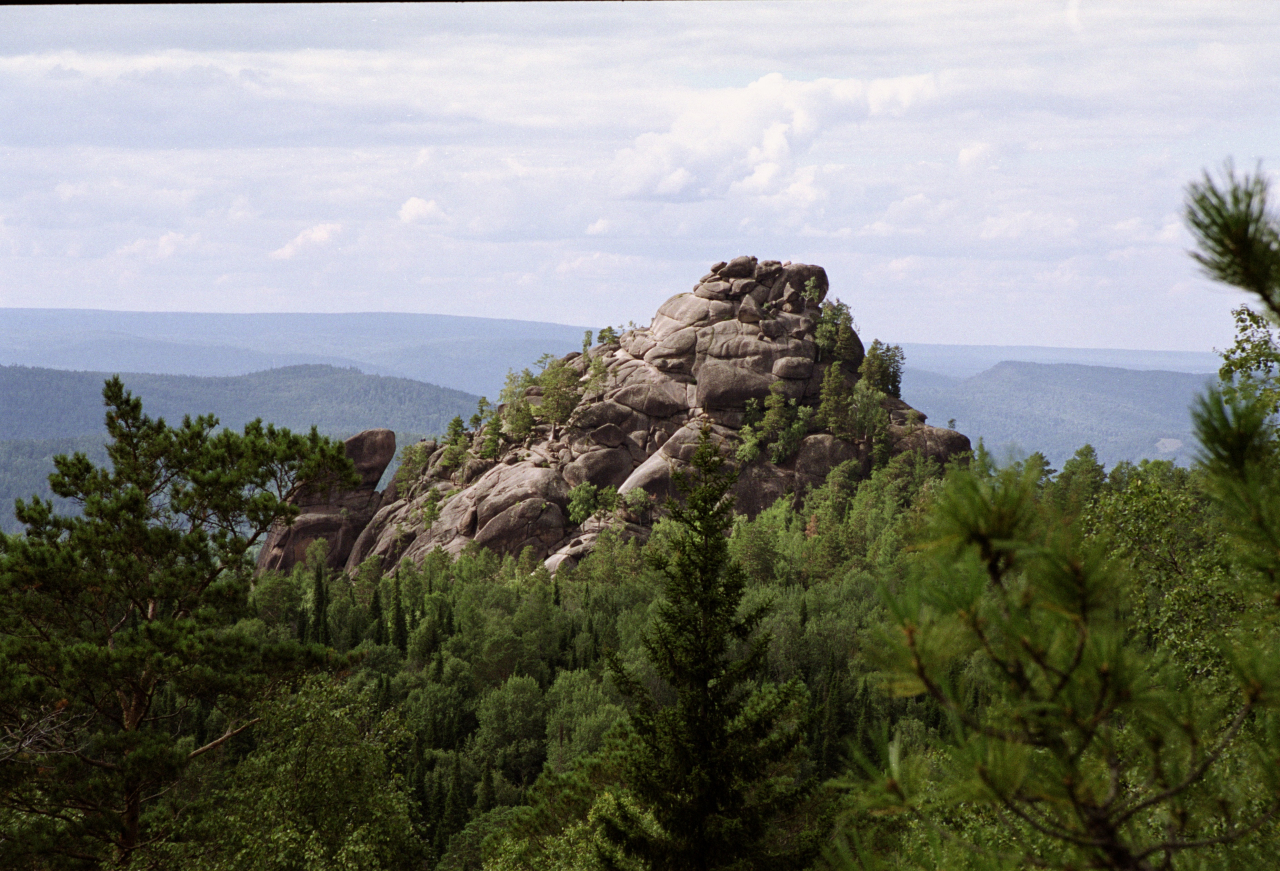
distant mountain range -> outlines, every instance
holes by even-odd
[[[143,399],[148,413],[177,421],[184,413],[216,413],[225,425],[239,427],[255,416],[304,431],[313,424],[329,435],[342,436],[379,425],[395,429],[401,441],[440,432],[454,415],[471,416],[479,394],[495,400],[509,370],[535,366],[542,354],[561,355],[581,347],[584,328],[560,324],[420,314],[203,314],[0,308],[0,528],[12,529],[12,496],[41,490],[54,453],[101,444],[101,382],[109,372],[128,372],[124,383]],[[1083,444],[1092,443],[1105,464],[1153,457],[1188,463],[1195,452],[1187,406],[1219,366],[1213,353],[902,343],[906,358],[903,397],[941,427],[951,420],[976,443],[979,437],[1000,460],[1040,449],[1057,468]]]
[[[976,441],[980,436],[999,461],[1038,450],[1057,468],[1086,442],[1093,445],[1102,463],[1109,467],[1122,460],[1168,459],[1187,465],[1196,451],[1188,409],[1194,398],[1215,376],[1182,372],[1149,371],[1071,364],[1051,364],[1005,361],[966,379],[910,368],[904,373],[902,397],[927,415],[930,423],[941,427],[954,418],[956,428]]]
[[[410,379],[365,374],[355,369],[312,364],[286,367],[237,376],[211,377],[125,373],[121,377],[126,387],[143,400],[146,413],[178,423],[184,414],[215,414],[224,426],[238,429],[255,417],[304,432],[314,425],[327,434],[351,433],[379,426],[402,432],[442,433],[453,416],[474,414],[479,396]],[[109,373],[72,371],[18,366],[0,366],[0,408],[15,412],[0,415],[0,440],[74,437],[103,432],[102,386]]]
[[[130,312],[48,309],[0,309],[0,364],[80,370],[203,376],[231,376],[302,364],[321,364],[430,383],[496,399],[509,369],[531,368],[544,353],[560,355],[581,347],[585,328],[548,323],[425,314],[371,313],[329,314],[226,314]]]

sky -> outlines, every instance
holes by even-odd
[[[823,265],[865,337],[895,342],[1024,345],[1209,351],[1232,343],[1231,309],[1244,298],[1199,276],[1180,215],[1186,185],[1231,157],[1241,169],[1280,167],[1280,3],[987,2],[483,4],[0,8],[0,307],[227,312],[420,312],[538,320],[588,326],[647,322],[665,298],[691,289],[712,263],[742,254]]]

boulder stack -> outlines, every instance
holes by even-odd
[[[649,327],[627,330],[614,342],[566,356],[563,362],[579,374],[583,396],[566,424],[535,426],[526,440],[505,445],[497,459],[479,459],[485,432],[469,434],[471,449],[463,463],[444,470],[442,447],[436,447],[420,478],[405,483],[399,498],[384,501],[344,557],[349,572],[371,555],[379,555],[388,570],[404,558],[419,561],[437,547],[455,555],[471,542],[511,555],[530,547],[553,570],[587,553],[604,527],[611,524],[627,535],[647,535],[646,512],[606,522],[597,517],[579,526],[569,520],[570,489],[582,484],[616,488],[621,496],[642,489],[655,507],[673,493],[673,472],[688,462],[705,427],[730,455],[739,443],[748,401],[763,402],[773,390],[801,405],[817,406],[826,371],[834,364],[852,384],[865,351],[856,334],[846,337],[843,361],[822,359],[815,334],[829,281],[822,267],[743,257],[715,264],[688,293],[678,294],[662,304]],[[814,425],[791,456],[776,464],[765,455],[743,466],[735,492],[737,511],[753,516],[780,497],[820,485],[834,465],[854,459],[870,470],[870,445],[838,438]],[[882,403],[890,422],[887,435],[891,454],[914,449],[942,461],[971,447],[967,437],[925,425],[925,417],[897,398]],[[535,408],[544,398],[536,386],[527,392],[526,401]]]

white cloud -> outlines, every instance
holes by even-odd
[[[960,149],[957,158],[958,165],[962,167],[970,167],[984,161],[991,153],[991,147],[988,143],[982,142],[976,142]]]
[[[342,225],[338,223],[323,223],[311,227],[301,232],[292,240],[284,246],[270,253],[269,258],[279,260],[285,260],[292,259],[302,248],[326,245],[342,229]]]
[[[170,230],[157,238],[140,238],[133,242],[117,249],[116,253],[123,255],[140,255],[152,260],[162,260],[170,257],[181,249],[192,247],[200,241],[200,234],[196,233],[188,235],[181,234]]]
[[[133,9],[100,20],[74,6],[55,16],[20,8],[0,37],[0,117],[4,117],[0,301],[8,305],[96,306],[97,276],[134,270],[111,303],[124,308],[356,310],[376,307],[568,321],[645,318],[714,262],[741,253],[821,263],[888,340],[1007,342],[1026,324],[1054,323],[1056,342],[1197,347],[1230,344],[1230,298],[1210,290],[1183,251],[1190,245],[1178,213],[1185,183],[1232,154],[1241,166],[1279,166],[1280,5],[1230,6],[1190,18],[1181,5],[1085,4],[1080,35],[1079,4],[920,2],[896,5],[747,3],[591,6],[592,11],[513,7],[365,7]],[[1140,321],[1105,316],[1119,287],[1145,315]],[[1165,305],[1165,289],[1182,280],[1197,290],[1175,305]],[[1023,293],[1017,308],[982,296],[1011,286]],[[474,279],[475,262],[521,264],[507,279],[499,268]],[[328,243],[322,271],[305,255]],[[1053,316],[1056,294],[1074,300]]]
[[[409,223],[426,220],[439,220],[445,217],[443,210],[439,207],[435,200],[425,201],[418,197],[410,197],[399,209],[398,214],[402,222]]]
[[[1027,210],[1018,212],[989,217],[983,220],[979,228],[979,238],[986,240],[1014,240],[1026,238],[1059,240],[1073,234],[1077,227],[1077,220],[1068,216],[1042,213]]]

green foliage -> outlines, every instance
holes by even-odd
[[[678,482],[686,502],[670,506],[673,525],[665,553],[655,557],[665,595],[643,643],[648,660],[672,701],[664,705],[614,655],[610,666],[615,683],[632,704],[629,741],[623,765],[634,806],[618,801],[602,813],[604,835],[626,854],[662,868],[781,867],[802,862],[806,845],[781,843],[771,825],[794,810],[805,795],[795,766],[806,699],[802,683],[757,684],[765,669],[769,637],[757,631],[768,609],[764,603],[740,614],[746,580],[741,568],[732,561],[724,535],[733,513],[727,493],[734,480],[705,430],[691,464],[697,478]]]
[[[187,820],[175,842],[160,852],[168,866],[205,871],[229,871],[248,868],[287,871],[384,871],[420,868],[425,848],[412,828],[412,803],[403,778],[394,771],[393,760],[402,753],[410,738],[392,712],[380,713],[371,694],[325,680],[311,680],[296,695],[281,697],[264,706],[255,749],[238,765],[226,783],[212,792]]]
[[[856,326],[848,305],[839,300],[829,299],[822,304],[814,335],[816,344],[820,353],[819,359],[829,359],[853,367],[859,366],[863,353],[863,348],[856,334]]]
[[[1246,306],[1240,306],[1233,310],[1236,327],[1235,342],[1223,355],[1223,364],[1219,370],[1219,376],[1228,390],[1242,391],[1256,394],[1275,415],[1280,411],[1280,348],[1277,344],[1275,327],[1261,315]]]
[[[846,440],[865,443],[869,447],[873,465],[881,465],[888,460],[890,418],[883,406],[885,394],[864,378],[851,384],[840,366],[832,365],[825,372],[816,416],[822,426],[838,437]]]
[[[486,397],[482,396],[477,404],[477,409],[470,419],[469,424],[472,430],[479,430],[489,417],[491,411],[491,407]]]
[[[510,781],[523,786],[531,783],[541,769],[546,753],[545,710],[541,691],[536,680],[530,677],[513,674],[502,684],[486,695],[477,708],[477,727],[474,750],[477,756],[495,767]]]
[[[1255,752],[1272,759],[1280,746],[1244,724],[1280,701],[1280,675],[1255,670],[1232,697],[1209,692],[1170,661],[1130,644],[1125,620],[1129,579],[1103,542],[1090,543],[1037,506],[1037,468],[981,476],[954,471],[932,510],[920,576],[886,602],[898,628],[886,638],[888,684],[896,693],[929,695],[949,715],[949,727],[929,764],[899,739],[884,749],[880,765],[866,764],[875,782],[865,795],[870,807],[909,814],[963,840],[974,836],[955,824],[959,807],[972,807],[986,827],[976,846],[994,860],[1044,867],[1149,868],[1181,852],[1243,837],[1269,816],[1265,805],[1280,795],[1266,777],[1245,776],[1237,763]],[[947,771],[946,784],[936,784],[930,771]]]
[[[466,460],[469,443],[461,416],[457,416],[450,422],[444,438],[444,451],[438,463],[439,468],[445,471],[451,471],[460,467]]]
[[[514,371],[510,373],[502,394],[502,400],[505,406],[501,428],[510,437],[517,440],[525,439],[539,420],[557,426],[566,423],[583,396],[582,377],[569,362],[546,354],[539,362],[541,368],[537,376],[527,369],[518,375]],[[526,395],[532,387],[539,401],[532,403]]]
[[[1261,171],[1237,177],[1232,162],[1228,160],[1223,166],[1221,182],[1216,181],[1206,172],[1201,181],[1188,185],[1184,217],[1196,240],[1198,249],[1191,254],[1209,277],[1253,293],[1270,314],[1273,321],[1280,319],[1280,222],[1268,207],[1269,183]]]
[[[588,482],[584,481],[570,490],[568,514],[571,523],[578,526],[597,513],[612,513],[620,503],[616,487],[609,486],[599,488]]]
[[[428,466],[432,454],[427,448],[433,443],[424,441],[405,445],[400,449],[399,463],[393,479],[402,490],[423,476]]]
[[[113,862],[124,865],[164,830],[163,801],[195,760],[231,740],[254,722],[248,704],[274,676],[309,661],[293,640],[276,645],[236,625],[246,613],[251,546],[276,522],[297,514],[286,501],[307,487],[350,486],[357,480],[340,444],[252,423],[241,434],[217,430],[214,417],[187,418],[176,429],[143,414],[141,404],[114,377],[104,385],[109,468],[97,468],[83,455],[56,458],[53,492],[80,505],[80,517],[57,516],[47,502],[18,503],[15,511],[27,534],[0,537],[0,784],[4,836],[0,841],[0,863],[17,868],[39,855],[41,866]],[[190,726],[193,714],[218,709],[216,734]]]
[[[561,359],[554,359],[545,360],[544,368],[537,378],[538,385],[543,389],[542,401],[537,410],[537,416],[553,424],[563,424],[567,421],[580,400],[582,395],[577,371]]]
[[[427,492],[415,519],[426,529],[430,529],[439,518],[441,508],[445,500],[445,494],[441,487],[432,486]]]
[[[606,346],[616,344],[619,340],[620,333],[623,328],[615,328],[611,326],[606,326],[599,331],[597,337],[598,344]]]
[[[811,407],[797,405],[796,400],[786,398],[779,381],[770,386],[770,393],[765,401],[763,417],[757,421],[752,421],[753,413],[758,407],[753,399],[749,401],[748,416],[739,432],[741,443],[735,456],[741,462],[748,463],[757,459],[763,449],[768,448],[770,461],[774,463],[781,463],[795,454],[801,441],[808,432],[814,412]]]
[[[646,523],[650,521],[654,498],[642,488],[636,487],[620,497],[623,510],[638,522]]]
[[[895,398],[901,398],[901,382],[904,363],[904,353],[899,345],[886,345],[876,338],[867,350],[859,370],[860,378],[876,391]]]

